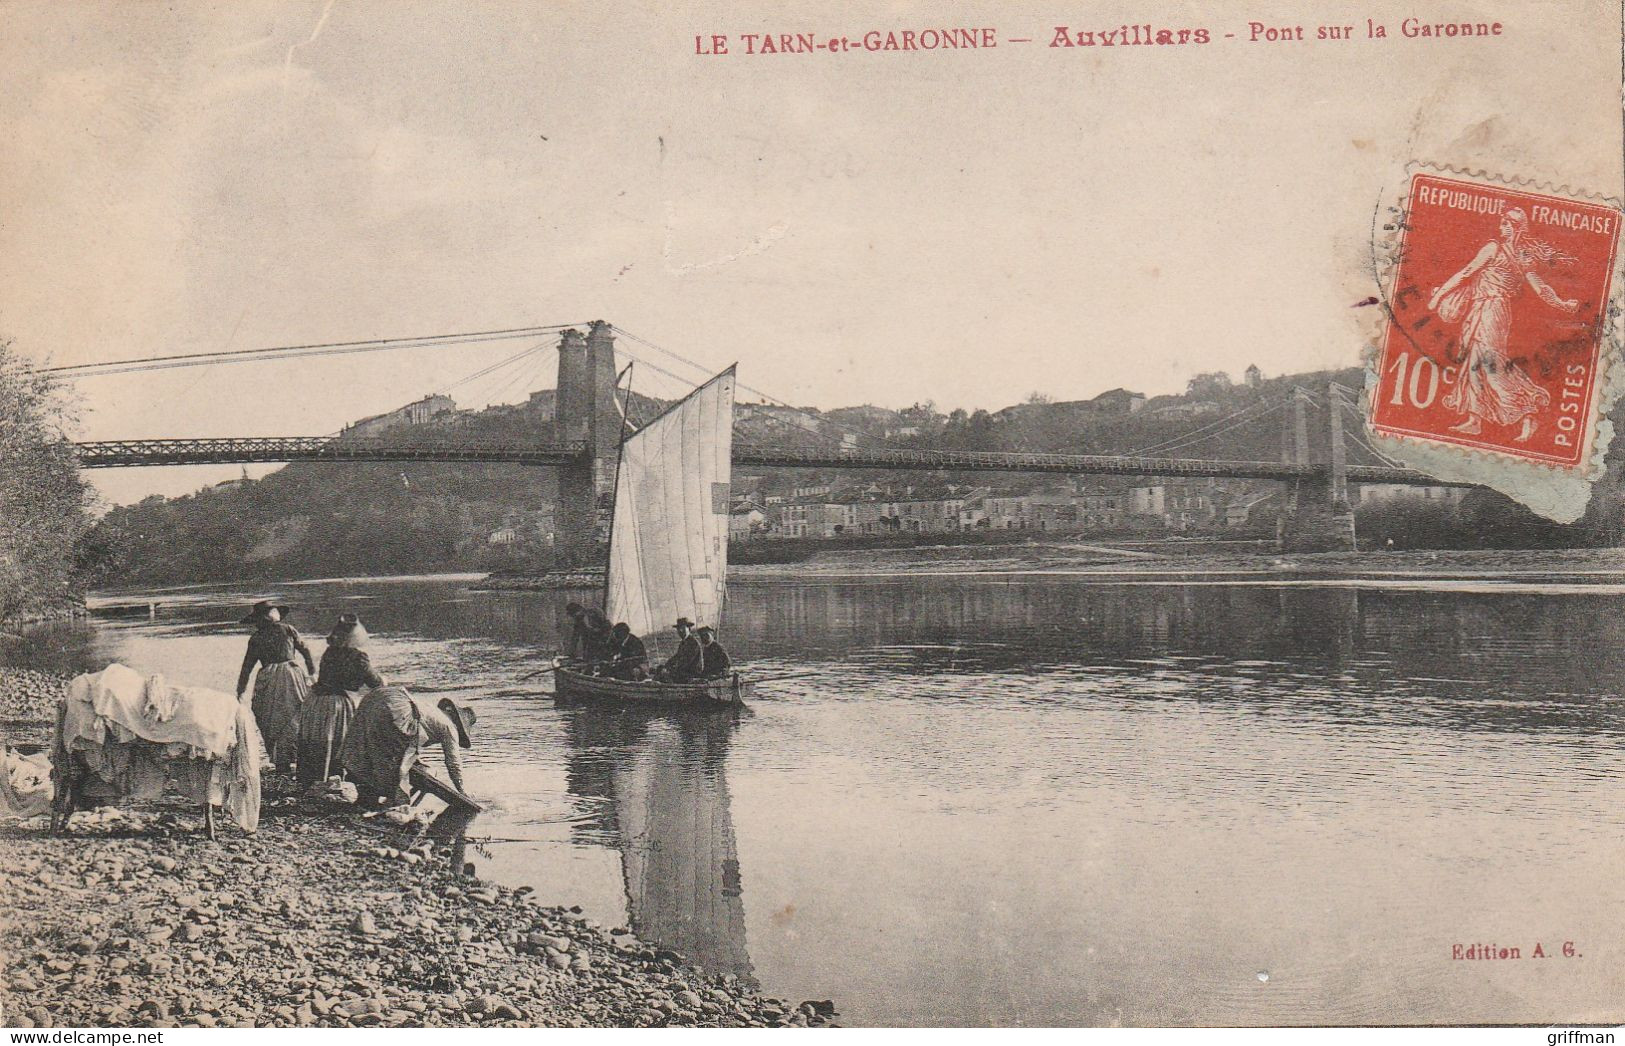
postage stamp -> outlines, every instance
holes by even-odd
[[[1600,424],[1616,351],[1610,336],[1621,213],[1606,201],[1536,191],[1500,180],[1420,171],[1414,172],[1399,220],[1387,317],[1370,389],[1369,420],[1373,435],[1390,440],[1396,457],[1418,468],[1457,473],[1443,478],[1479,480],[1529,502],[1530,483],[1572,490],[1575,482],[1586,484],[1596,454],[1607,445]],[[1531,507],[1556,517],[1576,514],[1572,495],[1553,499],[1536,490]],[[1425,446],[1459,448],[1453,458],[1418,451]],[[1550,470],[1545,478],[1513,468],[1519,462]]]

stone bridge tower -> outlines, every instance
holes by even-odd
[[[555,514],[555,551],[557,566],[576,568],[599,567],[605,564],[606,546],[623,419],[616,400],[616,362],[612,327],[599,319],[591,323],[585,336],[573,329],[564,331],[560,339],[555,416],[555,438],[561,442],[586,442],[591,450],[587,457],[558,469],[558,499]]]
[[[1313,403],[1309,394],[1301,387],[1294,390],[1293,401],[1283,423],[1282,463],[1316,465],[1321,471],[1316,477],[1290,481],[1278,522],[1278,543],[1283,552],[1352,551],[1356,549],[1354,515],[1348,497],[1343,420],[1338,408],[1345,391],[1334,383],[1326,387],[1325,421],[1313,427],[1324,430],[1327,442],[1319,454],[1312,453],[1310,437]]]

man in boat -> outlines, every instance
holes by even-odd
[[[701,645],[702,663],[699,677],[704,680],[716,680],[728,678],[734,672],[731,660],[726,650],[715,638],[715,630],[710,626],[702,626],[696,631]]]
[[[630,626],[624,621],[613,626],[609,643],[607,661],[603,674],[610,678],[629,681],[647,680],[647,652],[645,644],[631,632]]]
[[[668,660],[656,669],[654,676],[657,681],[672,683],[687,683],[695,681],[699,676],[703,667],[703,655],[699,639],[692,634],[694,623],[685,617],[680,617],[674,626],[679,638],[678,648]]]
[[[439,744],[451,786],[461,793],[464,789],[459,749],[471,747],[470,731],[476,720],[473,710],[459,707],[447,697],[434,705],[413,696],[400,685],[388,685],[371,689],[361,701],[345,738],[344,768],[357,787],[357,803],[365,805],[402,805],[408,801],[408,782],[423,747]]]
[[[299,714],[310,689],[310,677],[316,674],[316,667],[311,653],[296,630],[283,620],[290,609],[265,600],[257,603],[239,623],[254,625],[236,685],[236,693],[240,702],[246,696],[250,677],[259,669],[254,681],[251,708],[267,753],[280,771],[289,771],[296,755]],[[307,672],[301,672],[295,659],[302,656]]]
[[[601,610],[594,608],[586,608],[576,602],[569,602],[565,608],[566,613],[572,620],[572,627],[566,656],[591,665],[607,659],[611,628],[610,622]]]

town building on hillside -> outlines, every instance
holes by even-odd
[[[1145,406],[1147,398],[1145,394],[1131,391],[1120,387],[1100,393],[1089,401],[1098,410],[1107,413],[1127,414],[1137,412]]]
[[[808,505],[786,502],[778,506],[772,520],[772,533],[774,537],[793,538],[801,538],[808,537]]]
[[[735,409],[736,422],[741,423],[760,420],[779,426],[790,426],[811,433],[818,433],[822,427],[822,421],[808,410],[771,404],[738,403]]]
[[[990,528],[986,502],[990,492],[987,488],[979,488],[967,493],[960,509],[957,529],[963,531]]]
[[[1029,529],[1049,532],[1074,530],[1077,526],[1077,509],[1075,496],[1069,492],[1040,492],[1026,496],[1026,513]]]
[[[1130,510],[1135,515],[1155,517],[1161,519],[1165,517],[1165,487],[1160,483],[1133,486],[1129,491]]]
[[[996,495],[984,498],[984,508],[989,529],[1003,530],[1016,529],[1030,529],[1029,504],[1027,496]]]
[[[531,392],[524,408],[537,414],[539,421],[553,421],[556,415],[557,393],[555,389],[545,389]]]
[[[1217,402],[1206,400],[1173,403],[1156,409],[1153,413],[1159,416],[1174,418],[1196,418],[1220,413],[1222,408]]]
[[[1099,486],[1091,486],[1079,491],[1075,498],[1079,526],[1090,529],[1110,529],[1122,526],[1130,514],[1130,491]]]
[[[1384,484],[1351,484],[1352,499],[1355,505],[1365,505],[1391,502],[1405,499],[1451,505],[1459,505],[1468,492],[1468,488],[1430,485]]]
[[[1216,495],[1216,480],[1197,480],[1175,481],[1168,485],[1165,500],[1166,520],[1172,528],[1182,530],[1208,525],[1214,521],[1218,513]]]
[[[1171,529],[1183,530],[1213,524],[1220,515],[1220,503],[1228,497],[1216,478],[1169,478],[1129,488],[1129,503],[1133,515],[1155,517]]]
[[[760,536],[770,530],[769,516],[765,508],[753,501],[746,499],[738,502],[730,509],[729,522],[729,541],[746,541]]]
[[[1240,494],[1230,500],[1224,507],[1224,523],[1226,527],[1242,527],[1257,521],[1256,517],[1260,508],[1277,498],[1280,490],[1260,490]]]
[[[1256,364],[1250,364],[1246,369],[1244,373],[1244,383],[1247,388],[1256,389],[1261,386],[1263,378],[1261,370]]]
[[[341,435],[354,436],[367,436],[376,435],[398,426],[424,424],[456,413],[456,405],[450,397],[440,394],[433,394],[395,410],[359,420],[345,427]]]

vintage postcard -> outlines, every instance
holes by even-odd
[[[1619,0],[694,3],[0,0],[0,1024],[33,1032],[247,1028],[1010,1028],[1503,1027],[1550,1042],[1609,1042],[1625,1012],[1625,489],[1621,483],[1625,9]]]

